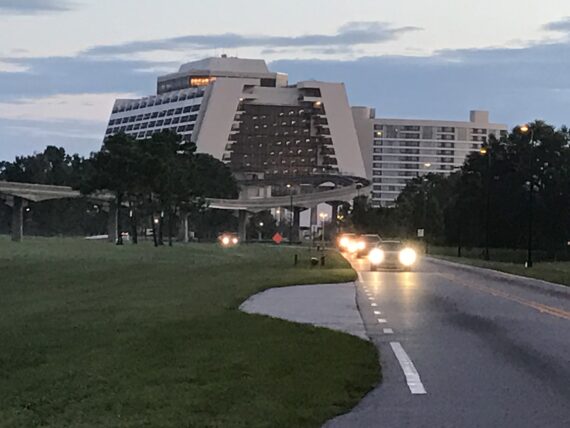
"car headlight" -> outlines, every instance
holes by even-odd
[[[350,241],[347,248],[350,253],[354,253],[358,251],[358,246],[356,242],[352,241]]]
[[[234,245],[238,244],[238,240],[239,242],[238,238],[234,237],[232,240],[232,242]]]
[[[357,244],[357,250],[364,250],[366,247],[366,243],[363,241],[359,241]]]
[[[409,248],[404,248],[406,249],[401,250],[399,254],[399,260],[401,264],[407,267],[411,266],[415,263],[417,259],[417,255],[415,251],[413,249]]]
[[[368,256],[369,262],[374,265],[376,265],[381,264],[384,259],[384,252],[380,249],[376,248],[372,250],[371,250]]]
[[[339,240],[339,246],[342,248],[347,248],[349,246],[350,242],[349,238],[345,236]]]
[[[224,236],[221,241],[224,246],[228,246],[230,243],[230,238],[228,236]]]

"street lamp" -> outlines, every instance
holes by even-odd
[[[485,239],[484,260],[489,261],[490,259],[490,252],[489,248],[490,244],[490,206],[491,198],[490,200],[491,184],[491,161],[492,161],[490,148],[486,146],[482,146],[479,151],[481,155],[487,157],[486,170],[486,197],[485,220]]]
[[[427,255],[429,252],[429,248],[427,236],[427,212],[428,190],[427,188],[429,179],[424,176],[422,179],[423,183],[423,224],[422,226],[424,230],[424,236],[423,236],[425,248],[425,254]],[[432,164],[428,162],[424,163],[424,167],[428,169],[432,167]]]
[[[322,211],[319,215],[320,219],[321,219],[322,233],[322,237],[321,242],[322,240],[322,246],[324,250],[325,244],[325,222],[328,217],[328,214],[323,212]]]
[[[529,136],[529,181],[528,216],[528,234],[526,267],[529,268],[533,267],[532,251],[533,217],[533,208],[534,176],[533,172],[534,166],[534,129],[528,124],[524,124],[517,127],[520,134]]]
[[[293,202],[293,188],[291,184],[287,184],[286,186],[289,191],[290,201],[290,214],[289,235],[289,244],[292,245],[293,241],[293,230],[294,214],[293,209],[294,211]]]

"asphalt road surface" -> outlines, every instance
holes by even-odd
[[[368,334],[379,349],[383,370],[383,382],[351,412],[328,423],[328,427],[570,427],[570,294],[561,291],[543,289],[531,281],[504,278],[497,274],[466,270],[432,260],[424,260],[413,272],[369,272],[367,261],[359,260],[354,263],[362,278],[357,290],[357,300]]]

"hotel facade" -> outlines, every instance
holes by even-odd
[[[323,174],[365,177],[365,169],[344,84],[313,81],[307,81],[289,84],[287,74],[271,72],[263,60],[242,59],[223,56],[189,63],[181,66],[178,72],[158,78],[156,95],[137,99],[116,99],[105,136],[122,132],[139,139],[149,138],[155,132],[171,130],[196,143],[198,152],[207,153],[226,162],[238,177],[296,177]]]
[[[447,175],[461,167],[470,153],[478,152],[492,134],[498,138],[506,133],[508,128],[505,124],[490,123],[488,111],[471,111],[469,121],[450,121],[403,119],[375,118],[375,109],[367,107],[353,107],[352,109],[367,177],[372,183],[371,199],[374,206],[394,206],[399,194],[412,179],[431,173]]]

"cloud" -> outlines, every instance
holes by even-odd
[[[0,102],[0,119],[32,120],[37,121],[71,120],[103,122],[108,119],[114,100],[118,98],[130,98],[135,97],[135,94],[120,93],[103,93],[93,94],[88,93],[84,94],[60,94],[46,97],[21,99],[10,102]]]
[[[84,54],[92,56],[118,55],[133,54],[156,51],[202,50],[207,50],[219,48],[237,48],[254,47],[275,48],[314,47],[318,46],[325,47],[362,45],[376,44],[394,40],[403,34],[420,30],[420,28],[411,26],[399,27],[393,27],[387,23],[377,22],[351,22],[340,27],[335,34],[330,35],[324,34],[310,34],[298,36],[242,35],[230,33],[207,35],[190,35],[171,38],[132,42],[118,45],[97,46],[87,50]]]
[[[31,98],[51,96],[61,94],[102,93],[144,93],[151,92],[156,84],[156,74],[147,71],[160,68],[175,71],[179,65],[166,62],[160,62],[137,60],[123,60],[115,59],[95,60],[81,55],[73,57],[0,58],[0,66],[2,64],[21,69],[20,71],[0,72],[0,102],[15,100],[22,98]]]
[[[5,160],[12,161],[17,156],[30,154],[43,151],[47,145],[54,145],[63,147],[70,153],[78,153],[82,155],[87,155],[93,151],[98,150],[101,146],[105,129],[105,123],[85,122],[76,120],[58,121],[51,122],[26,120],[10,120],[0,119],[0,161]]]
[[[570,34],[570,17],[565,17],[563,19],[549,23],[545,25],[541,28],[546,31],[559,32]]]
[[[64,0],[0,0],[0,11],[5,14],[24,15],[36,14],[46,12],[62,12],[71,10],[75,8],[75,4]]]
[[[557,42],[514,49],[510,48],[447,50],[428,56],[385,56],[365,57],[352,60],[279,60],[271,63],[271,68],[289,73],[291,82],[316,77],[320,80],[338,81],[345,82],[352,105],[364,105],[376,107],[378,116],[466,120],[470,109],[489,109],[494,120],[512,125],[540,117],[559,126],[570,122],[570,82],[567,72],[570,67],[570,42]]]

